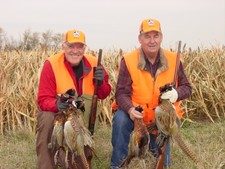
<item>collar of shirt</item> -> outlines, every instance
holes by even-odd
[[[140,47],[139,51],[140,55],[139,65],[138,63],[140,69],[144,70],[145,71],[150,72],[151,76],[154,77],[155,77],[156,72],[158,68],[159,68],[161,64],[160,59],[160,53],[159,51],[156,59],[153,65],[152,63],[151,63],[146,56],[142,49]]]

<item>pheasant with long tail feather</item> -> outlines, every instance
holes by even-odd
[[[176,110],[173,104],[168,100],[166,100],[162,99],[160,105],[156,107],[155,112],[155,118],[156,123],[159,133],[157,140],[158,144],[161,145],[161,143],[159,143],[163,140],[159,138],[171,137],[179,146],[186,155],[198,165],[199,163],[199,161],[196,156],[190,149],[185,142],[184,142],[179,133],[180,125],[180,121],[177,115]]]

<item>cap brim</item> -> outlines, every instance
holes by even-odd
[[[141,32],[145,33],[153,31],[161,32],[161,30],[157,29],[156,29],[150,28],[152,29],[148,29]]]
[[[82,41],[67,41],[67,43],[71,44],[76,43],[80,43],[85,45],[86,44]]]

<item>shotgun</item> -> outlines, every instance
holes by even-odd
[[[179,41],[178,45],[178,49],[176,61],[176,65],[175,69],[174,78],[173,82],[171,84],[167,84],[164,86],[160,88],[160,93],[167,90],[169,90],[173,89],[171,88],[176,86],[177,77],[178,69],[180,61],[181,45],[181,41]],[[163,169],[164,158],[165,154],[164,155],[165,151],[165,150],[167,146],[169,143],[169,137],[165,139],[163,143],[162,147],[159,147],[159,155],[157,164],[156,169]]]
[[[176,61],[176,65],[175,69],[174,80],[172,85],[174,86],[172,87],[176,87],[176,83],[178,71],[178,69],[180,61],[181,45],[181,41],[179,41],[178,45],[178,49]]]
[[[94,86],[95,84],[94,89],[94,93],[92,99],[91,109],[90,113],[89,126],[89,130],[93,136],[94,131],[95,121],[96,121],[97,107],[97,103],[98,99],[97,94],[98,80],[95,79]],[[102,53],[102,49],[99,49],[98,57],[97,66],[100,66],[101,64]]]
[[[157,164],[156,169],[163,169],[164,161],[165,157],[165,153],[164,153],[168,143],[169,143],[169,139],[165,139],[165,141],[164,141],[162,146],[159,150],[159,154],[161,155],[159,155]]]

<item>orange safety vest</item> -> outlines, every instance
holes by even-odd
[[[144,70],[141,70],[139,66],[140,56],[139,49],[138,49],[124,56],[127,68],[130,73],[131,78],[133,83],[132,84],[132,101],[134,106],[140,105],[142,106],[144,110],[143,119],[145,124],[147,124],[153,122],[155,117],[154,109],[158,106],[158,99],[161,91],[158,89],[168,83],[172,83],[174,79],[174,76],[176,64],[176,54],[166,50],[162,50],[160,51],[163,56],[161,56],[166,58],[165,60],[167,61],[168,69],[166,69],[159,73],[156,73],[156,77],[154,78],[152,77],[150,73]],[[175,102],[177,103],[174,103],[179,118],[181,118],[183,114],[183,112],[179,107],[180,102]]]
[[[57,54],[48,58],[48,59],[50,62],[55,76],[56,82],[56,90],[57,94],[60,94],[66,92],[67,90],[72,88],[76,90],[75,86],[71,77],[64,63],[64,53],[60,53],[62,54]],[[83,94],[93,95],[94,93],[93,74],[93,69],[91,69],[87,76],[84,77],[82,86]],[[93,67],[97,65],[97,60],[94,56],[86,55],[83,57],[87,58],[87,59],[91,65]]]

